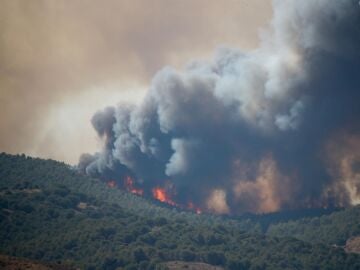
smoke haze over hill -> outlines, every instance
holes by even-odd
[[[166,64],[181,66],[190,58],[205,58],[212,54],[213,49],[220,44],[228,44],[248,49],[258,45],[257,29],[267,23],[271,13],[270,0],[232,0],[221,2],[214,0],[187,0],[179,1],[155,0],[151,1],[135,0],[108,0],[106,2],[94,0],[54,1],[1,0],[0,5],[0,119],[1,128],[0,150],[11,153],[25,153],[29,155],[65,161],[72,164],[76,164],[81,153],[97,151],[98,141],[89,120],[95,111],[109,105],[114,105],[121,101],[130,101],[136,103],[142,99],[151,78],[157,70]]]

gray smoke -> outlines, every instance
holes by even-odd
[[[238,213],[246,211],[265,212],[298,207],[345,206],[354,203],[359,197],[359,182],[353,180],[359,178],[359,172],[353,172],[351,181],[345,176],[342,164],[346,162],[359,162],[359,156],[348,147],[350,136],[352,144],[359,146],[360,86],[360,8],[358,0],[274,0],[274,17],[268,30],[262,33],[262,46],[250,52],[227,48],[218,49],[213,60],[208,62],[192,61],[185,70],[179,71],[167,66],[156,74],[141,105],[135,106],[124,104],[97,112],[92,119],[93,126],[105,143],[102,151],[93,155],[84,154],[80,159],[79,168],[89,174],[107,179],[114,178],[120,181],[127,176],[133,177],[137,185],[150,194],[151,188],[159,186],[171,189],[173,200],[180,204],[191,202],[207,210],[222,213]]]

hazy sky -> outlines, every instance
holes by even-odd
[[[270,0],[148,0],[67,1],[63,0],[31,1],[1,0],[0,5],[0,150],[12,153],[22,153],[61,160],[76,164],[80,153],[97,150],[97,137],[90,124],[90,119],[95,112],[107,105],[114,105],[120,101],[140,102],[151,79],[157,70],[166,65],[172,65],[180,68],[192,59],[210,58],[217,47],[224,45],[248,50],[257,46],[259,29],[267,25],[272,15]]]

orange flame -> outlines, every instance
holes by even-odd
[[[130,192],[134,194],[142,196],[144,192],[142,189],[136,188],[134,186],[134,182],[132,178],[128,176],[126,178],[125,176],[124,183],[125,189]]]
[[[111,180],[107,182],[107,186],[111,188],[115,188],[117,185],[115,181],[113,180]]]
[[[173,206],[177,206],[177,205],[170,197],[167,193],[165,189],[158,187],[152,189],[153,197],[158,200],[165,203],[169,204]]]
[[[187,206],[188,209],[195,211],[196,214],[201,214],[202,212],[202,210],[198,207],[197,207],[191,202],[189,202]]]
[[[161,202],[169,204],[169,205],[178,207],[182,209],[188,209],[193,211],[198,214],[202,214],[202,210],[191,202],[190,202],[186,205],[182,205],[177,203],[171,199],[171,197],[165,188],[157,187],[156,187],[152,189],[152,191],[153,197]],[[139,188],[134,187],[134,181],[130,176],[126,176],[123,181],[124,185],[124,189],[132,193],[141,196],[145,195],[144,194],[144,190]],[[114,180],[110,180],[107,182],[107,186],[111,188],[116,188],[118,183]]]

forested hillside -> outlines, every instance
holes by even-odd
[[[333,247],[332,243],[342,243],[347,237],[357,235],[359,231],[360,211],[356,208],[329,213],[321,213],[317,217],[297,218],[284,222],[276,216],[225,217],[181,211],[107,186],[103,182],[79,174],[68,165],[54,161],[37,159],[24,156],[13,156],[2,153],[0,159],[0,253],[50,262],[55,262],[86,269],[159,269],[165,267],[164,262],[173,261],[184,261],[203,262],[214,265],[219,265],[227,269],[360,269],[360,255],[346,253],[341,247]],[[326,239],[326,234],[333,234]]]
[[[342,245],[351,237],[360,235],[360,207],[355,207],[336,212],[329,215],[325,215],[311,218],[304,218],[297,220],[290,221],[285,223],[271,224],[267,232],[269,236],[290,237],[295,237],[302,240],[314,243],[318,243]]]

